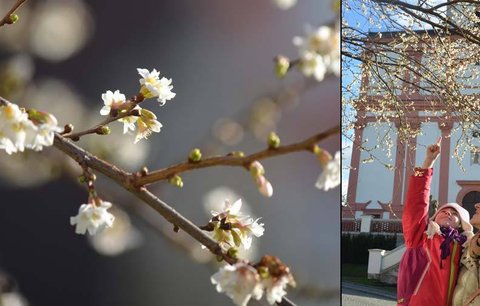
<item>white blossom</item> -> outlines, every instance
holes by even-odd
[[[262,284],[265,290],[266,299],[271,306],[277,302],[281,302],[282,298],[286,295],[285,287],[291,282],[290,277],[286,275],[279,278],[274,278],[270,277],[262,281]]]
[[[129,132],[130,131],[134,131],[135,129],[135,123],[137,122],[138,118],[139,117],[133,116],[128,116],[117,120],[120,122],[124,124],[123,129],[123,133],[125,134]]]
[[[322,164],[323,170],[318,179],[316,183],[316,187],[325,191],[332,189],[340,185],[340,173],[341,169],[340,164],[340,151],[337,151],[334,158],[326,163],[327,164],[323,165]]]
[[[173,80],[163,77],[159,79],[160,72],[155,69],[151,72],[146,69],[137,68],[138,73],[143,77],[139,81],[142,86],[140,91],[145,98],[152,98],[157,97],[158,102],[160,102],[160,105],[165,105],[166,101],[174,98],[176,94],[171,91],[174,88],[171,84]]]
[[[78,215],[70,218],[71,225],[76,225],[76,230],[74,231],[78,234],[84,234],[88,231],[89,235],[94,235],[98,232],[102,231],[106,228],[112,226],[114,221],[115,217],[106,210],[113,205],[109,202],[102,201],[100,207],[92,204],[82,204],[79,209]]]
[[[126,102],[126,98],[124,94],[121,94],[118,89],[114,92],[113,92],[109,90],[108,91],[102,94],[102,100],[104,101],[104,105],[102,109],[100,110],[100,114],[105,116],[110,114],[112,108],[114,109]]]
[[[247,250],[251,247],[253,236],[260,237],[264,234],[264,224],[258,222],[261,218],[255,219],[248,216],[241,214],[240,210],[242,205],[241,198],[232,204],[227,200],[225,200],[222,212],[211,211],[213,217],[211,222],[214,224],[213,237],[225,251],[234,247],[242,247]],[[226,229],[225,227],[228,223],[230,228]]]
[[[124,124],[123,129],[123,133],[126,134],[130,131],[134,131],[135,129],[135,124],[137,121],[139,117],[137,116],[128,116],[126,117],[125,117],[118,119],[118,121]],[[142,112],[142,108],[140,106],[136,105],[133,109],[133,110],[137,110],[140,114]]]
[[[26,146],[30,149],[37,151],[42,150],[44,146],[49,146],[53,145],[54,139],[54,133],[64,130],[58,126],[58,122],[56,118],[52,115],[47,113],[41,113],[37,117],[42,119],[38,123],[36,132],[37,133],[26,135],[30,137],[26,139]]]
[[[27,148],[37,151],[43,150],[43,146],[49,146],[53,145],[54,133],[62,131],[62,129],[58,127],[58,123],[56,119],[53,115],[31,109],[28,113],[19,108],[16,104],[9,103],[0,107],[0,149],[4,149],[8,155],[19,151],[22,152]]]
[[[247,264],[243,263],[237,263],[234,265],[228,265],[223,267],[211,277],[212,284],[216,285],[216,290],[219,292],[223,292],[233,300],[236,305],[241,306],[246,306],[249,301],[252,297],[257,300],[261,298],[263,294],[262,286],[260,281],[260,277],[255,269]]]
[[[28,118],[28,114],[24,112],[16,105],[12,103],[9,103],[4,106],[0,106],[0,149],[4,149],[9,154],[14,153],[18,151],[23,152],[26,145],[26,139],[33,139],[38,129]]]

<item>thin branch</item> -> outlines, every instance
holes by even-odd
[[[224,156],[207,158],[195,163],[187,162],[168,167],[168,168],[153,171],[144,176],[138,176],[133,179],[133,186],[142,186],[163,180],[171,177],[176,174],[196,169],[217,166],[238,166],[248,168],[251,163],[257,160],[261,160],[275,156],[286,154],[299,151],[311,150],[315,144],[328,137],[340,133],[340,125],[336,126],[302,141],[288,145],[279,147],[275,149],[267,149],[244,157]]]
[[[15,13],[14,12],[27,0],[17,0],[13,6],[3,18],[0,22],[0,27],[6,24],[9,24],[10,22],[11,15]]]
[[[96,134],[100,132],[103,127],[110,123],[129,116],[137,116],[133,114],[135,107],[140,103],[144,101],[144,97],[140,94],[131,98],[122,104],[122,108],[116,109],[112,116],[112,111],[108,118],[103,121],[95,126],[86,130],[79,132],[75,133],[63,134],[64,137],[69,138],[75,141],[77,141],[83,136],[90,134]]]
[[[146,203],[165,218],[169,222],[183,230],[192,237],[210,250],[214,254],[223,258],[227,263],[232,264],[236,263],[237,259],[231,257],[227,254],[222,252],[220,245],[197,226],[166,203],[161,200],[144,187],[139,188],[135,188],[131,181],[131,174],[128,173],[98,158],[87,151],[77,146],[70,140],[56,133],[54,142],[54,146],[81,164],[85,164],[89,167],[107,176]],[[285,297],[277,304],[283,306],[295,306],[295,304]]]

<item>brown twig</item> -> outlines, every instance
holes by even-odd
[[[27,1],[25,0],[17,0],[13,6],[8,12],[2,19],[0,22],[0,27],[6,24],[10,24],[9,23],[11,17],[10,16],[25,2]]]
[[[201,243],[206,247],[214,254],[221,257],[229,264],[235,264],[238,260],[221,251],[220,245],[206,234],[198,227],[174,209],[154,195],[146,187],[136,188],[132,183],[131,174],[112,165],[98,158],[92,154],[76,145],[70,140],[56,133],[54,142],[54,146],[81,164],[85,164],[89,167],[105,175],[146,203],[165,218],[169,222],[183,230],[196,240]],[[291,306],[295,306],[295,304],[285,297],[277,305]]]
[[[123,104],[121,109],[115,110],[115,115],[109,115],[109,117],[100,123],[93,127],[83,131],[75,133],[71,133],[65,134],[63,136],[71,139],[77,142],[82,136],[90,134],[97,134],[103,127],[112,122],[129,116],[133,116],[132,112],[134,111],[135,106],[144,101],[144,97],[140,94],[133,97],[128,100]]]
[[[149,172],[147,175],[135,177],[133,180],[133,186],[142,186],[167,179],[176,174],[196,169],[217,166],[238,166],[247,168],[254,161],[269,158],[274,156],[286,154],[299,151],[311,150],[315,144],[324,139],[340,132],[340,127],[339,125],[313,136],[305,140],[292,144],[284,146],[281,146],[275,149],[267,149],[244,157],[224,156],[207,158],[195,163],[187,162],[171,166],[167,168]]]

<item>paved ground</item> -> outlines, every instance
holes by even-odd
[[[396,306],[396,299],[395,294],[381,289],[368,286],[360,285],[354,283],[346,282],[342,282],[342,306]]]

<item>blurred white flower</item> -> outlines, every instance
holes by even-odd
[[[322,160],[319,154],[319,159],[323,169],[316,183],[316,187],[325,191],[327,191],[336,187],[341,184],[340,177],[341,168],[340,165],[340,151],[337,151],[334,158],[329,160],[327,158]],[[322,152],[326,152],[328,155],[328,152],[322,150],[320,154],[322,154]]]
[[[27,113],[20,109],[16,104],[9,103],[0,107],[0,149],[4,149],[9,154],[19,151],[23,152],[26,147],[37,151],[43,150],[43,146],[51,146],[53,143],[54,133],[63,130],[58,127],[58,123],[56,119],[53,115],[31,109]]]
[[[77,176],[78,165],[64,154],[57,150],[43,150],[41,154],[28,150],[27,151],[10,156],[6,154],[0,154],[0,178],[4,183],[14,187],[28,187],[37,186],[57,177],[64,171],[71,171]],[[64,81],[48,78],[50,79],[42,79],[29,84],[26,91],[15,101],[19,101],[19,105],[25,106],[30,111],[34,109],[47,110],[51,113],[57,114],[61,114],[61,119],[64,123],[72,123],[78,129],[90,127],[86,113],[86,109],[82,103],[81,97],[77,94]],[[40,140],[43,132],[44,141],[49,142],[53,133],[48,133],[50,128],[43,129],[39,120],[37,124]],[[44,122],[51,124],[53,119],[49,119],[49,115],[42,114]],[[100,137],[86,137],[85,140],[99,139],[105,140]],[[98,110],[95,113],[95,124],[98,120]],[[132,156],[132,159],[137,158],[140,154]],[[118,154],[123,154],[123,150],[118,150]],[[30,138],[30,141],[26,139],[26,143],[31,142],[33,138]],[[57,102],[62,100],[62,104]]]
[[[327,68],[325,64],[324,60],[322,56],[316,53],[312,52],[304,52],[301,57],[299,67],[300,71],[307,77],[313,76],[318,81],[322,81],[324,78],[327,71]]]
[[[124,94],[121,94],[118,89],[117,91],[113,92],[109,90],[108,91],[102,94],[102,99],[104,103],[104,105],[100,111],[100,114],[104,116],[110,114],[112,108],[115,109],[126,102],[126,98]]]
[[[286,10],[294,6],[297,2],[297,0],[273,0],[274,4],[281,9]]]
[[[4,149],[8,155],[18,151],[23,152],[26,145],[26,139],[34,139],[38,129],[28,118],[28,114],[22,111],[16,104],[10,103],[4,106],[0,106],[0,149]]]
[[[39,2],[35,8],[29,21],[30,39],[29,43],[32,52],[42,58],[54,62],[66,60],[79,51],[86,43],[91,36],[94,22],[90,12],[84,1],[76,0],[49,0]]]
[[[32,78],[34,71],[34,64],[32,59],[27,54],[21,53],[23,54],[17,54],[0,63],[0,95],[6,97],[13,101],[19,102],[19,101]]]
[[[58,119],[61,126],[65,125],[67,123],[73,124],[77,130],[85,129],[91,127],[89,120],[90,114],[85,106],[86,102],[69,84],[59,79],[48,78],[44,78],[37,81],[29,87],[24,98],[22,100],[22,105],[31,108],[46,110],[53,114],[61,114]],[[95,122],[98,122],[98,112],[95,112]],[[60,103],[57,101],[63,101]]]
[[[160,105],[165,105],[166,101],[174,98],[176,94],[171,91],[174,88],[171,84],[172,80],[167,78],[163,77],[159,79],[160,72],[155,69],[151,72],[146,69],[137,68],[138,73],[143,77],[139,81],[142,86],[140,91],[145,98],[152,98],[157,97],[158,102],[160,102]]]
[[[111,256],[115,256],[137,247],[142,243],[142,237],[139,231],[134,228],[127,214],[123,211],[116,207],[114,211],[115,219],[114,224],[103,231],[89,237],[89,241],[93,248],[102,255]]]
[[[293,44],[299,49],[299,53],[307,52],[315,52],[323,55],[331,53],[333,49],[337,47],[334,43],[334,33],[331,27],[326,26],[322,26],[315,28],[310,25],[306,25],[305,29],[306,37],[302,37],[298,36],[294,37]]]
[[[266,255],[262,257],[259,263],[255,265],[257,269],[262,280],[262,287],[264,288],[266,297],[269,304],[273,305],[276,302],[281,302],[282,298],[286,295],[285,289],[287,285],[296,286],[296,284],[288,266],[287,266],[276,257],[270,255]]]
[[[6,292],[4,293],[0,293],[0,305],[5,306],[27,306],[29,305],[25,298],[18,293],[14,292]]]
[[[212,133],[216,139],[220,141],[224,144],[230,146],[234,146],[239,144],[243,140],[244,136],[244,129],[241,124],[236,121],[229,118],[219,118],[214,124],[212,128]]]
[[[216,290],[219,292],[223,292],[233,300],[236,305],[241,306],[246,306],[251,298],[258,300],[262,297],[263,293],[259,275],[255,269],[247,264],[243,263],[236,263],[238,264],[224,266],[216,273],[211,278],[212,284],[216,285]]]
[[[114,221],[115,217],[106,210],[113,205],[109,202],[101,201],[100,207],[92,204],[82,204],[79,209],[78,215],[70,218],[70,225],[76,225],[76,230],[74,231],[78,234],[84,234],[88,231],[89,235],[94,235],[98,232],[102,232],[106,228],[112,226]]]
[[[232,189],[226,186],[219,186],[206,193],[203,198],[203,204],[206,212],[210,215],[211,211],[218,211],[222,210],[224,203],[223,201],[226,199],[230,199],[234,198],[236,199],[240,198],[239,194]],[[251,210],[248,203],[242,199],[242,211],[247,215],[251,214]]]
[[[304,75],[308,77],[313,76],[318,81],[323,80],[326,73],[332,73],[338,76],[340,75],[340,33],[337,26],[330,27],[328,26],[321,26],[317,28],[307,25],[306,28],[306,37],[294,37],[293,44],[298,47],[300,58],[300,63],[299,68]]]

